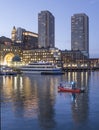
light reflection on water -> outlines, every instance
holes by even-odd
[[[99,73],[98,71],[96,72],[69,72],[64,75],[57,75],[59,76],[51,75],[45,75],[47,76],[41,75],[29,75],[7,76],[1,76],[0,78],[1,100],[1,124],[2,130],[22,130],[20,129],[29,130],[35,130],[33,129],[42,130],[58,130],[62,129],[63,130],[67,129],[68,130],[89,129],[91,130],[96,129],[98,130],[99,128],[98,122],[99,118],[99,101],[98,103],[99,97],[99,83],[98,85],[99,77]],[[57,90],[57,84],[61,81],[74,81],[77,83],[77,87],[85,87],[86,91],[87,92],[79,94],[63,93],[58,93]]]

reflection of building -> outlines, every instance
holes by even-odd
[[[89,20],[87,15],[82,13],[80,14],[74,14],[71,18],[71,49],[74,50],[79,50],[83,51],[84,54],[88,56],[89,56]]]
[[[40,125],[42,128],[47,129],[49,126],[50,123],[50,128],[55,128],[53,127],[57,124],[56,123],[54,119],[54,117],[55,111],[54,113],[55,98],[55,87],[54,89],[55,85],[54,87],[55,83],[55,79],[58,79],[55,77],[43,76],[45,77],[40,77],[38,81],[37,78],[35,78],[37,83],[38,89],[37,88],[37,93],[39,101],[38,105],[39,107],[39,112],[38,117]],[[32,82],[34,83],[33,80]]]
[[[72,104],[71,108],[72,112],[72,116],[73,120],[77,123],[84,121],[86,121],[88,117],[89,111],[89,106],[88,101],[89,99],[88,94],[89,80],[90,76],[90,72],[85,72],[86,71],[82,72],[68,72],[65,79],[67,79],[65,80],[69,82],[71,81],[75,81],[76,83],[77,88],[79,88],[84,87],[86,91],[85,93],[77,94],[73,93],[71,94],[72,100]]]
[[[68,82],[75,81],[76,82],[76,86],[79,87],[85,87],[86,91],[88,89],[88,85],[90,72],[89,71],[85,72],[87,71],[79,72],[80,71],[76,72],[78,71],[74,72],[68,72],[66,77],[66,81],[70,81]]]
[[[42,12],[38,14],[38,31],[39,39],[38,40],[39,48],[48,48],[56,46],[54,44],[54,34],[55,36],[54,31],[54,16],[48,11],[40,11]]]
[[[89,110],[88,97],[88,93],[84,95],[76,95],[77,99],[76,97],[75,102],[72,102],[72,108],[71,106],[72,112],[72,116],[73,120],[77,123],[82,122],[86,122],[88,120]]]
[[[55,112],[54,111],[54,107],[53,107],[55,103],[55,91],[54,87],[55,83],[55,79],[57,79],[57,77],[42,76],[40,75],[28,76],[30,75],[23,77],[25,76],[18,75],[20,76],[2,77],[0,78],[1,82],[0,83],[2,87],[1,89],[2,93],[2,102],[10,102],[11,104],[11,106],[10,106],[13,110],[14,111],[10,111],[17,117],[23,118],[24,117],[28,119],[37,119],[38,117],[40,125],[42,125],[42,127],[47,127],[50,123],[50,127],[54,127],[55,125],[54,116]],[[45,121],[48,120],[47,122]],[[10,99],[9,97],[10,95]]]

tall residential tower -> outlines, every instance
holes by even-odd
[[[79,13],[81,14],[74,14],[71,18],[71,49],[74,50],[79,50],[83,52],[88,58],[89,56],[89,19],[87,15],[83,13]]]
[[[51,12],[47,11],[41,11],[38,15],[38,44],[39,48],[51,48],[49,47],[53,48],[55,45],[55,27],[54,23],[55,25],[54,21],[54,17]]]

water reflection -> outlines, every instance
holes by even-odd
[[[68,72],[66,76],[66,80],[69,81],[75,81],[77,83],[77,87],[88,87],[88,82],[89,84],[88,79],[89,81],[90,72]]]
[[[71,110],[72,108],[72,114],[73,118],[76,123],[82,122],[86,122],[88,118],[89,112],[88,100],[88,96],[87,95],[82,93],[83,94],[78,95],[80,94],[74,94],[72,95],[74,99],[72,102]]]
[[[62,104],[63,108],[66,107],[63,101],[63,99],[64,98],[59,98],[59,93],[57,91],[57,86],[58,82],[65,80],[68,81],[74,81],[77,83],[77,87],[85,87],[86,91],[87,89],[86,93],[78,94],[71,94],[71,103],[70,101],[72,119],[77,123],[84,121],[86,121],[88,117],[88,113],[89,109],[88,102],[89,98],[88,96],[89,76],[90,76],[89,72],[69,72],[64,75],[58,76],[51,76],[35,75],[29,76],[31,75],[22,76],[24,75],[12,76],[6,76],[0,77],[0,79],[2,82],[0,85],[2,86],[1,91],[1,100],[2,104],[9,103],[11,103],[12,113],[14,113],[14,118],[19,118],[34,119],[38,121],[39,123],[39,127],[47,130],[47,128],[54,128],[58,126],[58,119],[56,118],[59,111],[61,111],[56,108],[55,110],[55,106],[56,106],[60,107]],[[67,113],[69,112],[63,111],[63,113]],[[5,120],[9,119],[8,118],[7,116]],[[60,100],[60,104],[58,105],[57,105],[59,102]],[[68,97],[67,100],[69,97],[67,94]]]
[[[81,122],[86,122],[86,121],[88,118],[89,109],[88,102],[89,102],[88,99],[89,101],[88,92],[89,82],[90,72],[71,72],[67,73],[67,77],[66,75],[68,81],[75,81],[77,83],[77,87],[84,87],[86,92],[85,93],[77,94],[72,94],[71,98],[72,100],[72,107],[71,105],[72,110],[72,114],[73,118],[76,123]]]

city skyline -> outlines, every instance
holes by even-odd
[[[11,33],[13,26],[20,27],[21,27],[32,32],[38,33],[38,13],[43,10],[47,10],[51,12],[54,15],[55,19],[55,47],[57,47],[60,49],[65,49],[70,50],[71,48],[71,17],[73,14],[84,13],[89,17],[89,53],[90,57],[99,58],[99,54],[98,37],[98,31],[99,16],[97,12],[99,5],[99,1],[97,0],[90,0],[86,2],[85,0],[83,1],[75,0],[77,1],[71,0],[64,0],[61,2],[62,1],[52,0],[48,1],[44,0],[38,1],[40,0],[25,0],[27,1],[20,0],[22,1],[17,0],[13,1],[14,0],[9,0],[9,2],[6,2],[6,0],[1,0],[0,17],[1,17],[0,26],[0,37],[3,36],[5,36],[11,38]]]

